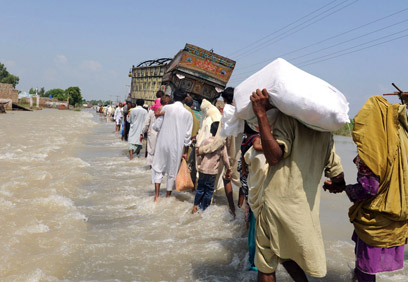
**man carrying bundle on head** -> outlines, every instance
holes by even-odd
[[[271,106],[268,93],[266,89],[261,90],[257,89],[250,98],[258,122],[263,152],[269,167],[263,184],[258,191],[249,190],[249,203],[254,213],[256,220],[256,245],[255,264],[258,269],[258,281],[275,281],[275,271],[280,262],[295,281],[308,281],[305,272],[314,277],[324,277],[326,273],[326,260],[319,219],[320,193],[319,185],[323,170],[326,177],[330,177],[335,187],[344,185],[343,170],[339,158],[335,152],[332,133],[313,130],[303,124],[296,119],[279,112],[272,130],[266,112]]]

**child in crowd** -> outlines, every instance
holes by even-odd
[[[196,147],[197,159],[197,163],[198,167],[199,175],[198,183],[192,213],[195,213],[199,206],[203,211],[210,205],[214,190],[214,186],[218,171],[219,164],[221,159],[226,169],[226,179],[231,179],[231,170],[226,148],[224,144],[224,146],[214,152],[205,154],[199,154],[199,149],[200,148]],[[212,122],[210,130],[212,136],[204,140],[202,143],[203,146],[210,143],[214,140],[217,130],[218,130],[219,122]]]
[[[241,160],[238,166],[238,171],[240,171],[241,189],[240,187],[238,206],[241,207],[244,199],[246,199],[245,212],[245,220],[247,224],[248,232],[248,238],[249,260],[250,265],[249,270],[258,271],[254,263],[255,249],[256,249],[255,240],[255,225],[256,221],[254,216],[248,204],[248,183],[247,185],[248,168],[244,157],[246,152],[253,146],[256,151],[262,151],[262,146],[261,142],[260,135],[249,127],[247,123],[245,122],[244,132],[245,136],[242,143],[241,148]]]

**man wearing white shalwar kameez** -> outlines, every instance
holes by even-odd
[[[150,109],[147,116],[146,117],[143,129],[142,130],[142,134],[146,133],[147,131],[147,153],[148,151],[147,159],[147,163],[152,166],[153,156],[154,156],[157,137],[158,132],[152,127],[156,120],[155,113],[154,109]]]
[[[177,90],[174,94],[174,104],[164,106],[161,111],[164,112],[164,118],[157,139],[155,151],[152,166],[152,181],[155,185],[155,192],[154,201],[156,202],[159,195],[160,185],[163,177],[167,172],[167,192],[166,197],[170,196],[173,189],[174,189],[176,176],[179,168],[182,156],[185,158],[187,157],[188,148],[191,142],[191,135],[193,123],[193,118],[191,113],[185,109],[182,103],[186,96],[184,92]]]
[[[142,147],[141,139],[141,135],[144,123],[147,115],[147,111],[142,107],[144,103],[144,99],[136,99],[136,108],[132,108],[129,113],[129,117],[128,120],[130,124],[128,139],[130,159],[131,161],[133,158],[133,153],[139,154]]]
[[[116,132],[120,132],[120,127],[123,116],[121,109],[121,105],[119,105],[116,109],[114,115],[114,119],[116,123]]]

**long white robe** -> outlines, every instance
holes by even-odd
[[[128,138],[128,143],[138,145],[143,145],[140,141],[140,137],[147,114],[147,111],[142,107],[140,106],[136,106],[138,107],[134,108],[130,111],[128,120],[130,124],[130,126]]]
[[[116,124],[120,124],[121,120],[123,116],[121,110],[121,108],[119,107],[117,107],[114,114],[114,119],[116,122]]]
[[[147,133],[147,152],[148,150],[147,162],[150,166],[152,164],[153,158],[155,151],[156,141],[158,132],[154,129],[153,128],[153,124],[154,124],[156,120],[155,113],[153,110],[149,110],[148,114],[146,117],[143,128],[142,133],[143,135],[146,131]]]
[[[187,110],[186,110],[181,102],[176,102],[173,104],[164,106],[162,110],[165,113],[159,134],[158,134],[152,166],[153,170],[159,173],[167,173],[169,179],[175,179],[178,171],[184,146],[189,146],[191,142],[191,135],[193,123],[193,118],[191,113]]]

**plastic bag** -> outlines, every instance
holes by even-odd
[[[176,190],[179,192],[187,190],[192,189],[194,188],[194,184],[191,179],[190,172],[188,168],[186,160],[183,158],[180,165],[179,170],[177,174],[175,182]]]
[[[294,66],[283,59],[278,58],[262,69],[245,80],[236,87],[234,91],[234,101],[236,108],[236,115],[240,118],[246,120],[253,119],[255,115],[252,108],[250,97],[253,91],[265,88],[268,92],[271,104],[287,115],[291,116],[313,129],[321,131],[333,131],[341,128],[344,124],[349,123],[348,110],[349,112],[348,102],[342,93],[333,86],[319,78],[305,72]]]

